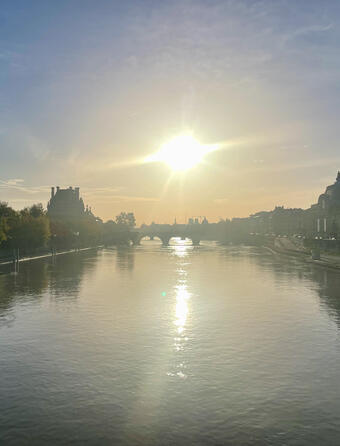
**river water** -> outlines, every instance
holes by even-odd
[[[67,445],[332,445],[340,445],[340,273],[315,267],[294,259],[277,256],[259,248],[218,246],[208,242],[193,248],[188,241],[172,240],[172,246],[165,248],[156,241],[144,241],[136,248],[94,250],[21,263],[19,272],[0,276],[0,444]]]

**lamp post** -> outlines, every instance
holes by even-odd
[[[52,240],[51,238],[52,246],[51,245],[52,252],[52,256],[56,255],[56,239],[57,235],[56,234],[52,234]]]
[[[79,251],[79,235],[80,235],[79,231],[77,232],[74,233],[74,234],[76,237],[76,246],[75,250],[78,251]]]

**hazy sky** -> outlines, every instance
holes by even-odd
[[[340,56],[340,1],[287,0],[253,1],[175,0],[171,1],[1,0],[0,16],[0,198],[17,208],[37,202],[46,205],[52,185],[79,186],[84,200],[104,219],[112,218],[122,210],[134,211],[139,222],[183,220],[191,216],[206,215],[209,220],[245,215],[279,205],[307,208],[335,177],[340,165]],[[172,175],[167,165],[139,163],[148,155],[157,150],[162,143],[189,129],[204,144],[227,142],[225,147],[206,156],[205,163],[181,175]]]

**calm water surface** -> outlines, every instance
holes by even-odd
[[[340,445],[340,274],[279,257],[260,249],[241,247],[221,247],[209,242],[195,247],[175,239],[172,246],[164,249],[158,242],[144,241],[141,247],[75,253],[21,264],[19,274],[0,275],[0,444],[162,445]]]

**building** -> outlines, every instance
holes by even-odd
[[[282,206],[278,206],[273,210],[269,212],[259,212],[249,217],[249,232],[261,234],[288,235],[303,235],[307,237],[330,238],[339,238],[340,234],[340,172],[338,172],[335,183],[327,187],[324,193],[320,195],[317,203],[312,205],[309,209],[287,209]]]
[[[340,219],[340,170],[338,172],[335,183],[327,187],[324,193],[320,195],[317,204],[312,205],[310,209],[306,211],[310,214],[311,225],[313,233],[321,237],[339,237]]]
[[[338,172],[336,180],[334,184],[327,187],[325,193],[321,194],[319,197],[317,205],[320,210],[327,212],[332,211],[340,207],[340,170]]]
[[[55,191],[55,187],[51,187],[51,197],[48,203],[47,208],[47,212],[49,216],[53,218],[68,219],[78,218],[84,215],[91,213],[91,210],[85,207],[82,199],[79,194],[79,187],[72,188],[71,186],[66,189],[61,189],[58,185]]]

